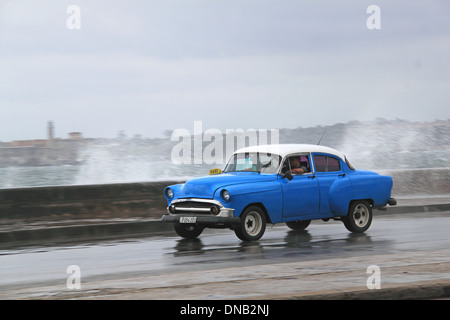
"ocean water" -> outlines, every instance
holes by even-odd
[[[124,163],[110,163],[107,165],[101,163],[73,166],[69,165],[40,167],[14,167],[0,168],[0,189],[11,188],[49,186],[102,184],[117,183],[139,182],[185,180],[195,177],[207,175],[210,169],[221,166],[207,165],[175,165],[165,161],[145,163],[136,164],[132,162]]]
[[[184,180],[206,175],[211,168],[224,168],[226,161],[225,157],[217,164],[207,164],[202,160],[202,164],[194,164],[194,158],[191,164],[176,164],[170,160],[173,147],[177,142],[164,141],[148,142],[141,140],[96,142],[85,146],[79,153],[78,157],[84,160],[83,164],[40,167],[0,167],[0,188],[101,184],[116,183]],[[337,125],[329,127],[325,138],[325,145],[332,147],[345,154],[352,165],[358,169],[379,171],[392,170],[404,170],[430,168],[450,168],[450,122],[427,124],[406,123],[400,121],[364,122],[343,126]],[[323,129],[310,128],[287,131],[280,134],[280,143],[316,143],[318,133],[322,134]],[[209,144],[205,141],[203,148]]]
[[[12,167],[0,168],[0,188],[34,187],[40,186],[59,185],[73,185],[79,170],[79,168],[75,166],[50,166],[48,167]]]
[[[190,178],[208,175],[209,170],[213,168],[223,168],[225,164],[174,164],[169,160],[151,161],[135,159],[107,157],[103,159],[94,158],[83,165],[69,165],[38,167],[0,167],[0,189],[9,188],[68,185],[81,185],[138,182],[186,180]],[[379,171],[388,170],[405,170],[423,168],[437,168],[450,167],[449,163],[450,151],[435,151],[431,152],[415,152],[379,153],[375,155],[369,152],[356,152],[355,154],[347,153],[347,157],[355,168]]]

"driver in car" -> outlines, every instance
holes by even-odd
[[[289,160],[292,174],[302,174],[308,172],[308,170],[304,161],[303,164],[300,160],[300,157],[296,156],[297,157],[290,157]]]

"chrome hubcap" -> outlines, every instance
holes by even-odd
[[[262,220],[260,216],[257,212],[250,212],[246,217],[245,221],[244,222],[246,233],[252,236],[256,235],[260,232],[262,224]]]
[[[367,207],[361,204],[360,204],[356,206],[353,213],[353,219],[355,223],[358,227],[363,227],[368,223],[369,219],[369,211]]]

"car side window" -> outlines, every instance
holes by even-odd
[[[333,157],[328,157],[327,167],[327,171],[329,172],[336,171],[341,171],[340,164],[339,160]]]
[[[316,171],[317,172],[326,172],[326,156],[320,155],[314,155],[314,160]]]
[[[330,156],[320,155],[314,155],[314,160],[316,171],[317,172],[326,172],[341,171],[340,162],[338,159]]]
[[[282,169],[282,173],[286,173],[287,171],[291,171],[293,175],[294,174],[298,174],[311,173],[311,166],[310,159],[308,155],[292,155],[288,157],[287,157],[283,165]],[[303,169],[299,172],[297,170],[299,169]]]

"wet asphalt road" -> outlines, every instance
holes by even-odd
[[[48,247],[20,248],[0,251],[0,299],[17,298],[9,292],[22,289],[27,290],[27,298],[39,298],[39,294],[33,295],[33,289],[45,286],[54,286],[67,291],[66,284],[69,275],[66,271],[69,265],[77,265],[81,272],[81,280],[83,284],[96,281],[114,281],[142,277],[239,267],[249,267],[293,262],[324,261],[330,259],[369,256],[374,255],[401,255],[407,253],[426,256],[427,252],[450,248],[450,211],[389,215],[375,215],[371,227],[365,234],[355,235],[348,232],[341,222],[333,221],[328,222],[314,221],[305,232],[295,232],[282,225],[268,226],[265,234],[260,241],[249,243],[240,242],[231,230],[207,230],[195,241],[184,240],[172,235],[91,243],[87,240],[83,244]]]

